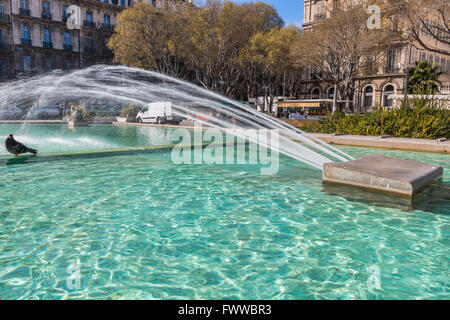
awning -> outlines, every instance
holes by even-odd
[[[321,107],[321,102],[319,101],[311,102],[313,101],[288,101],[284,102],[278,102],[277,105],[278,108],[317,108]]]

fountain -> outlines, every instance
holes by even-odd
[[[25,110],[30,114],[35,101],[42,101],[47,104],[67,104],[78,105],[83,104],[88,111],[107,110],[118,115],[124,104],[143,106],[151,102],[171,101],[174,114],[202,125],[228,132],[251,141],[251,137],[246,136],[237,129],[271,129],[280,141],[275,151],[323,171],[323,181],[350,185],[411,196],[443,174],[442,168],[438,167],[410,162],[406,163],[398,159],[380,159],[370,158],[354,160],[351,156],[305,132],[288,124],[221,95],[204,89],[185,81],[154,72],[122,66],[106,66],[98,65],[69,73],[58,71],[35,77],[8,83],[0,87],[0,109],[30,107]],[[199,115],[207,113],[207,120]],[[276,148],[268,143],[267,148]],[[414,170],[418,166],[422,169]]]

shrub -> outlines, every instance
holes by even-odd
[[[90,119],[93,118],[93,114],[87,110],[85,106],[83,105],[71,105],[70,110],[70,116],[75,119],[79,121],[85,121]]]
[[[320,133],[342,133],[356,135],[366,135],[371,136],[390,135],[396,137],[419,138],[429,139],[446,138],[450,138],[450,110],[438,107],[435,100],[424,98],[419,98],[414,101],[413,105],[407,104],[403,104],[400,108],[394,109],[386,109],[378,108],[374,111],[363,115],[359,114],[345,115],[342,113],[329,114],[325,117],[321,119],[315,124],[302,127],[302,130]]]
[[[130,104],[123,106],[120,116],[126,118],[135,118],[139,112],[140,111],[138,107],[134,105]]]

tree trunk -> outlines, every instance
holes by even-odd
[[[333,103],[333,107],[332,111],[333,113],[337,112],[337,96],[338,92],[337,87],[337,83],[335,83],[334,86],[334,90]]]

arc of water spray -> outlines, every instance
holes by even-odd
[[[324,163],[332,161],[328,157],[341,161],[352,160],[351,156],[311,135],[282,121],[260,112],[219,94],[205,89],[188,82],[155,72],[121,66],[94,66],[89,68],[75,71],[71,73],[52,73],[25,80],[20,80],[0,87],[0,109],[10,104],[19,104],[28,99],[39,97],[39,100],[66,102],[72,100],[83,100],[87,102],[99,99],[105,100],[111,103],[111,108],[121,108],[122,104],[127,103],[145,105],[150,102],[163,101],[173,101],[173,114],[194,120],[206,126],[229,132],[237,136],[250,140],[253,139],[238,131],[232,131],[228,129],[244,128],[279,130],[279,134],[273,131],[278,136],[280,143],[276,151],[318,169],[322,169]],[[188,104],[199,104],[208,108],[211,113],[218,112],[226,117],[235,119],[243,125],[236,125],[228,119],[211,115],[209,121],[205,121],[190,114],[194,111]],[[269,143],[263,147],[274,149]],[[262,144],[259,140],[251,142]]]

